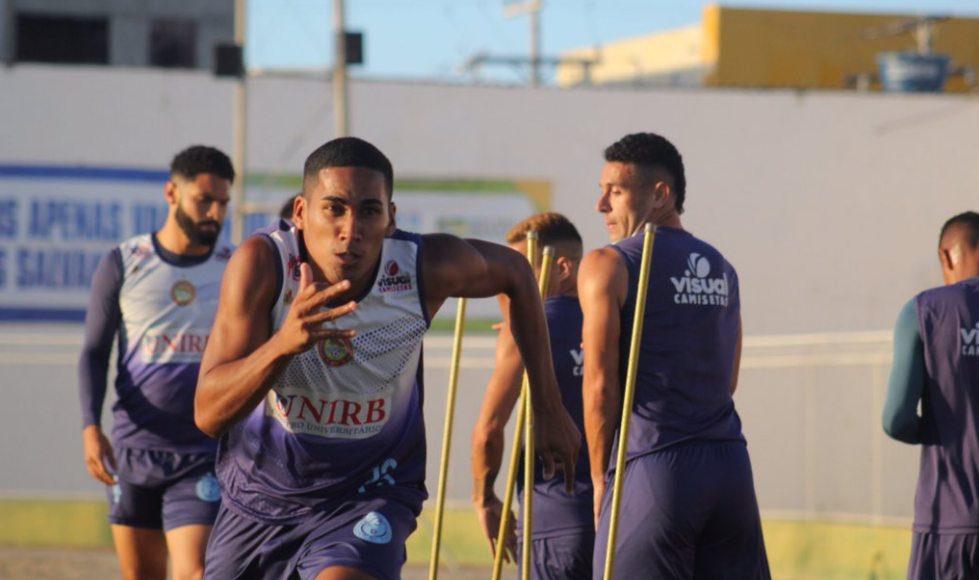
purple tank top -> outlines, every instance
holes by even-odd
[[[681,229],[657,227],[641,343],[635,396],[628,443],[628,458],[644,455],[682,442],[698,440],[717,441],[744,440],[730,390],[740,319],[738,280],[735,270],[716,249]],[[644,232],[612,245],[624,260],[629,272],[629,293],[621,311],[620,378],[624,386],[635,310]]]
[[[956,284],[928,290],[915,297],[920,333],[923,342],[927,382],[922,398],[922,443],[919,478],[916,492],[914,530],[921,532],[969,533],[979,532],[979,438],[976,431],[979,418],[979,280],[971,279]]]

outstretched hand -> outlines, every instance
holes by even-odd
[[[334,308],[326,308],[326,305],[350,289],[350,281],[344,280],[332,285],[314,281],[310,265],[304,262],[300,266],[300,278],[299,289],[292,303],[285,321],[279,332],[286,354],[295,355],[308,350],[321,341],[331,338],[351,338],[356,334],[354,329],[336,329],[324,328],[324,323],[333,321],[356,310],[358,305],[354,300]]]
[[[494,496],[482,503],[476,505],[476,512],[484,535],[490,546],[491,554],[495,559],[500,524],[503,512],[502,502]],[[503,557],[505,562],[516,561],[517,540],[515,519],[511,511],[508,523],[503,548]]]
[[[535,445],[536,451],[543,464],[543,475],[546,480],[552,479],[558,469],[562,470],[565,478],[565,486],[567,493],[572,494],[575,477],[575,469],[581,444],[581,434],[567,411],[561,404],[549,411],[541,410],[535,418]]]

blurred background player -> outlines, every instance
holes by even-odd
[[[894,355],[883,417],[884,430],[894,439],[907,443],[921,445],[920,471],[915,498],[912,549],[907,579],[926,580],[979,578],[979,422],[979,301],[979,214],[969,211],[949,219],[941,229],[938,253],[946,285],[923,292],[906,303],[897,320],[894,338]],[[916,411],[921,402],[921,415]]]
[[[603,578],[609,524],[616,441],[635,306],[645,223],[657,225],[632,414],[616,550],[615,578],[641,578],[766,580],[770,578],[749,458],[732,397],[737,383],[741,337],[738,279],[735,270],[716,249],[681,229],[686,184],[682,159],[676,148],[659,134],[629,134],[606,149],[597,210],[602,214],[613,245],[586,254],[579,272],[579,295],[584,318],[584,410],[596,506],[600,506],[595,549],[594,578]]]
[[[397,579],[406,558],[404,542],[414,528],[425,497],[426,452],[420,388],[421,342],[431,319],[447,298],[509,295],[514,337],[527,364],[537,405],[538,448],[550,472],[558,460],[572,478],[581,436],[563,407],[551,361],[544,316],[534,276],[525,258],[504,246],[442,234],[418,235],[396,230],[392,164],[383,153],[365,141],[350,137],[332,140],[314,151],[305,162],[303,194],[295,205],[294,228],[274,229],[246,240],[228,267],[213,333],[204,356],[196,399],[196,423],[211,436],[221,436],[217,467],[225,495],[207,554],[206,578],[218,580],[244,577],[270,579]]]
[[[577,274],[583,251],[582,240],[576,228],[565,216],[555,213],[540,213],[520,222],[507,235],[506,240],[510,247],[526,255],[528,230],[538,233],[538,264],[544,247],[549,245],[555,248],[555,260],[545,304],[552,357],[563,403],[578,428],[583,431],[582,390],[581,310],[577,297]],[[545,481],[539,464],[535,472],[532,575],[535,580],[591,580],[594,537],[592,490],[587,452],[584,446],[579,454],[572,494],[566,491],[564,478],[560,476]],[[482,529],[493,551],[502,515],[502,503],[495,494],[493,487],[501,466],[504,449],[504,428],[519,397],[523,373],[523,365],[508,326],[503,324],[497,341],[495,366],[473,434],[472,464],[474,483],[473,499]],[[509,535],[505,548],[508,557],[515,555],[517,536]],[[523,496],[523,474],[517,476],[517,487],[521,504]],[[501,299],[501,307],[506,308],[505,299]]]
[[[216,314],[221,278],[234,248],[218,241],[235,175],[230,159],[218,149],[195,145],[174,156],[164,192],[170,210],[162,230],[128,239],[102,259],[94,276],[79,374],[86,466],[93,477],[108,486],[112,533],[125,579],[165,579],[167,571],[167,554],[169,549],[175,580],[202,577],[205,547],[221,499],[214,471],[216,443],[194,425],[193,404],[200,361]],[[119,347],[111,444],[100,428],[112,344],[118,335]]]

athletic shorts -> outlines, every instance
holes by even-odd
[[[908,580],[973,580],[979,578],[979,534],[914,533],[912,539],[912,549],[907,576]]]
[[[316,512],[300,523],[284,525],[262,523],[243,516],[222,506],[207,546],[204,580],[312,580],[324,569],[335,566],[350,567],[366,573],[379,580],[398,580],[401,576],[401,570],[406,560],[405,542],[416,526],[417,509],[398,501],[380,497],[372,497],[346,502],[329,511]]]
[[[682,444],[632,459],[626,465],[621,508],[617,536],[614,572],[614,579],[652,578],[678,580],[770,580],[770,575],[748,454],[744,442],[694,442]],[[607,544],[613,481],[609,476],[602,506],[594,553],[594,578],[603,578]]]
[[[592,580],[592,564],[595,536],[594,532],[589,530],[575,533],[554,536],[532,540],[531,580]],[[517,577],[521,579],[522,573],[520,554],[523,544],[518,541]]]
[[[216,518],[221,497],[219,483],[214,474],[214,453],[190,453],[184,454],[164,451],[116,448],[117,469],[115,485],[106,487],[109,504],[109,524],[131,527],[168,530],[188,525],[212,525]]]

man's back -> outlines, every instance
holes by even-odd
[[[921,433],[922,439],[921,467],[916,498],[915,529],[919,531],[974,532],[979,529],[979,504],[975,500],[979,495],[979,437],[976,432],[979,409],[979,318],[979,279],[973,278],[955,284],[932,289],[919,294],[915,299],[919,330],[923,345],[927,380],[922,401]]]
[[[740,323],[738,280],[733,267],[711,246],[680,229],[660,227],[656,233],[639,361],[629,454],[630,458],[690,440],[742,440],[741,425],[730,395]],[[620,344],[620,379],[624,381],[632,330],[644,233],[621,241],[613,246],[625,261],[629,274],[629,292],[622,309]]]

